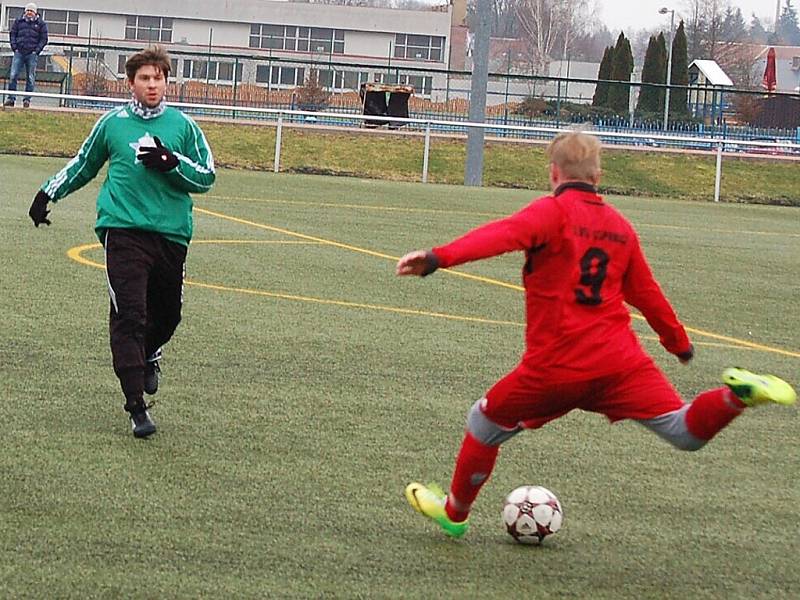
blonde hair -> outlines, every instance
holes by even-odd
[[[572,131],[559,134],[550,143],[546,152],[550,162],[556,165],[565,179],[584,181],[594,183],[599,180],[601,173],[601,163],[600,156],[601,146],[599,140],[594,136],[581,132]]]

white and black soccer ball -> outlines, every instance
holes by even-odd
[[[508,533],[518,542],[524,544],[538,544],[546,537],[556,532],[561,528],[563,521],[563,510],[557,497],[549,490],[540,486],[525,485],[517,488],[510,492],[504,501],[503,512],[503,520]]]

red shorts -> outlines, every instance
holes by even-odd
[[[498,425],[511,429],[521,425],[525,428],[534,429],[575,409],[579,409],[604,414],[611,422],[626,419],[650,419],[679,409],[684,406],[684,401],[663,373],[651,360],[639,367],[585,381],[560,383],[544,378],[522,364],[494,385],[486,395],[486,400],[480,407],[487,418]]]

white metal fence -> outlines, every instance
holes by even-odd
[[[448,135],[463,135],[468,128],[484,128],[486,132],[502,139],[503,133],[521,132],[536,133],[542,140],[572,128],[540,127],[432,119],[402,118],[384,116],[326,112],[248,107],[226,105],[170,102],[170,105],[184,109],[188,112],[236,120],[253,114],[266,115],[275,122],[276,134],[273,169],[275,173],[280,172],[283,128],[301,124],[305,126],[317,124],[323,118],[328,121],[357,123],[372,122],[392,123],[406,128],[406,134],[423,136],[423,153],[421,181],[427,184],[432,130],[446,130]],[[778,154],[795,154],[800,161],[800,144],[784,142],[748,140],[735,140],[710,137],[623,132],[595,131],[584,129],[586,133],[598,136],[603,143],[628,144],[631,150],[651,150],[653,146],[681,144],[690,148],[704,148],[706,153],[715,152],[716,158],[714,201],[719,202],[723,160],[725,154],[750,149],[761,150]],[[110,106],[127,103],[127,99],[104,97],[0,90],[0,97],[12,95],[33,97],[54,100],[60,106],[74,102],[87,104],[101,110]]]

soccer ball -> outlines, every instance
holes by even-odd
[[[525,485],[517,488],[510,492],[504,501],[503,512],[503,519],[508,533],[518,542],[524,544],[540,543],[547,536],[557,532],[561,528],[563,520],[563,511],[557,496],[544,487]]]

